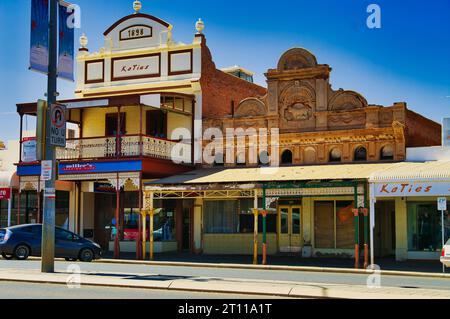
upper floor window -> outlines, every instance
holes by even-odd
[[[224,155],[221,153],[219,153],[215,155],[214,166],[217,167],[223,167],[224,165]]]
[[[383,147],[380,152],[380,159],[383,160],[394,160],[394,150],[392,145],[387,145]]]
[[[112,113],[110,114],[106,114],[105,123],[105,136],[113,136],[120,135],[122,136],[126,134],[126,114],[124,113],[120,113],[120,130],[119,134],[117,134],[118,124],[118,114],[116,113]]]
[[[338,148],[334,148],[330,151],[329,158],[329,162],[341,162],[342,154],[341,150]]]
[[[261,151],[259,155],[259,165],[262,166],[268,166],[270,163],[270,157],[268,152],[266,151]]]
[[[357,147],[359,148],[356,148],[354,156],[354,161],[367,161],[367,152],[366,148],[362,147]]]
[[[282,153],[281,160],[281,164],[288,165],[293,163],[293,156],[292,151],[288,150],[286,150]]]
[[[152,111],[147,111],[146,116],[146,135],[151,136],[159,138],[167,138],[167,113],[163,111],[159,110],[150,110]]]

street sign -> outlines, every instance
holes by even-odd
[[[66,112],[66,107],[58,104],[52,104],[51,109],[51,113],[50,136],[50,144],[53,146],[62,147],[66,147],[66,120],[65,116]]]
[[[41,180],[44,181],[48,181],[52,179],[52,172],[53,164],[51,160],[41,161]]]
[[[0,200],[9,200],[11,197],[11,189],[9,188],[0,188]]]
[[[55,188],[46,188],[44,191],[44,196],[45,198],[54,199],[56,198],[56,192]]]
[[[438,210],[441,211],[446,211],[447,209],[447,199],[444,197],[440,197],[442,198],[438,198]]]

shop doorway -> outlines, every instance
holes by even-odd
[[[375,218],[374,241],[374,247],[375,257],[379,258],[388,257],[394,257],[395,255],[395,201],[377,201],[375,209]]]
[[[301,206],[279,206],[278,211],[278,235],[279,251],[286,253],[297,253],[301,252]]]
[[[105,194],[95,193],[94,218],[94,241],[100,245],[104,251],[109,251],[109,243],[113,238],[116,232],[115,229],[115,221],[116,199],[116,194]]]

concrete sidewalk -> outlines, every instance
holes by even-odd
[[[268,265],[264,266],[260,264],[255,266],[252,262],[252,256],[226,255],[196,255],[188,253],[164,254],[155,254],[154,261],[144,260],[136,260],[135,254],[129,253],[122,253],[119,259],[114,259],[111,254],[104,255],[104,259],[96,262],[107,263],[122,263],[177,266],[224,268],[263,269],[266,270],[291,270],[320,272],[349,273],[366,273],[365,269],[354,269],[354,259],[324,258],[301,258],[297,256],[270,256],[268,259]],[[442,274],[442,264],[438,261],[411,261],[399,262],[392,259],[385,258],[376,260],[377,265],[381,267],[381,274],[438,278],[450,278],[450,268],[448,274]]]
[[[30,270],[0,269],[0,281],[61,284],[74,283],[79,279],[82,287],[87,286],[120,287],[125,288],[156,289],[213,293],[229,293],[231,299],[233,294],[243,294],[267,296],[307,298],[333,298],[356,299],[450,299],[450,291],[444,290],[398,288],[386,287],[370,289],[365,286],[358,286],[335,284],[323,284],[254,280],[246,280],[230,278],[219,278],[188,276],[167,276],[149,273],[142,274],[136,273],[109,273],[83,272],[79,274],[64,272],[49,274],[43,274],[36,270]]]

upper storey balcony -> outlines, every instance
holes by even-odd
[[[190,95],[171,93],[159,93],[161,94],[117,96],[107,98],[70,100],[58,102],[67,106],[68,131],[66,148],[57,148],[56,153],[57,161],[86,161],[115,159],[144,158],[163,160],[188,165],[192,164],[193,144],[193,130],[195,103],[194,97]],[[25,115],[37,116],[37,103],[18,104],[18,112],[21,117],[21,123]]]

